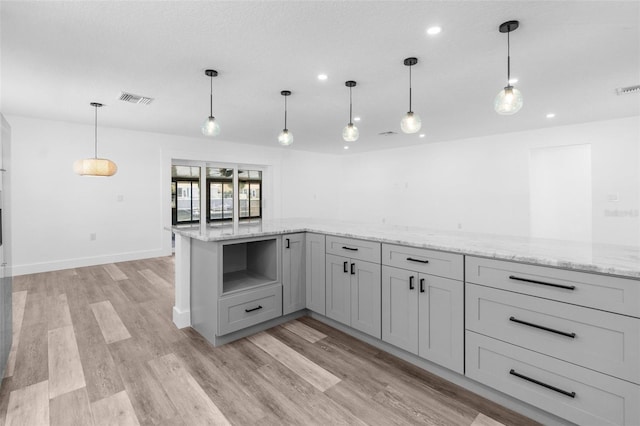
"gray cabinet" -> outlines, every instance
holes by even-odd
[[[380,276],[381,270],[378,264],[330,254],[326,254],[326,316],[377,338],[381,338],[381,297]]]
[[[325,303],[325,278],[326,274],[325,255],[325,236],[321,234],[307,233],[305,236],[305,273],[306,277],[305,281],[306,287],[306,308],[320,314],[325,315],[326,310]]]
[[[388,266],[382,266],[382,340],[436,363],[461,373],[463,372],[464,358],[464,327],[463,323],[464,313],[463,282]]]
[[[282,300],[283,314],[285,315],[305,308],[306,304],[305,265],[305,233],[283,235],[282,254]]]

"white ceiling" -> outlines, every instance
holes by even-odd
[[[290,149],[343,153],[342,129],[348,121],[348,91],[343,82],[352,79],[359,83],[353,90],[354,115],[361,116],[360,137],[349,153],[628,116],[640,115],[640,94],[616,96],[616,87],[640,84],[640,1],[585,1],[235,1],[141,1],[71,1],[65,2],[1,1],[1,109],[3,113],[90,124],[93,120],[92,100],[106,104],[99,116],[100,125],[197,137],[209,109],[209,79],[203,74],[206,67],[220,71],[214,82],[214,113],[222,127],[221,140],[277,147],[277,135],[283,126],[283,89],[290,89],[288,126],[296,138]],[[520,28],[511,35],[512,76],[518,77],[525,104],[516,116],[498,116],[493,110],[493,99],[506,81],[506,35],[498,32],[499,23],[512,19],[520,20]],[[408,106],[408,70],[402,59],[415,55],[420,61],[413,69],[413,110],[422,117],[425,138],[401,133],[399,123]],[[150,106],[129,104],[116,100],[121,90],[155,98]],[[442,34],[428,37],[425,30],[433,25],[442,26]],[[330,77],[322,83],[315,77],[322,72]],[[393,136],[378,136],[387,130],[400,133]],[[549,111],[557,114],[553,120],[544,117]]]

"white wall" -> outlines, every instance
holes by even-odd
[[[387,224],[422,226],[436,229],[465,231],[518,236],[530,236],[530,150],[539,148],[590,143],[592,156],[591,174],[592,188],[592,241],[596,242],[640,246],[640,219],[638,215],[640,200],[640,116],[621,119],[460,140],[346,156],[342,159],[345,181],[341,202],[340,218]],[[559,218],[569,225],[573,217]],[[607,201],[617,197],[618,201]]]
[[[321,218],[330,213],[328,196],[336,197],[315,176],[324,169],[319,166],[331,156],[289,151],[280,147],[269,148],[231,143],[214,139],[194,138],[99,127],[99,156],[112,159],[118,166],[118,174],[109,178],[76,176],[71,169],[74,160],[93,156],[93,126],[12,116],[7,116],[13,132],[12,144],[13,152],[12,181],[15,195],[12,201],[15,274],[21,274],[171,254],[170,233],[162,228],[170,225],[170,166],[172,158],[266,165],[271,186],[265,182],[265,217],[299,216],[311,216],[315,210]],[[96,233],[96,240],[90,241],[90,233]],[[332,174],[327,179],[338,181],[338,177]]]

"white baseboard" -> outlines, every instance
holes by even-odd
[[[82,267],[106,264],[120,262],[137,260],[157,257],[168,256],[172,255],[171,250],[157,249],[155,250],[141,251],[90,257],[60,260],[56,261],[37,263],[22,265],[13,265],[12,270],[13,276],[61,270]]]
[[[177,328],[181,329],[191,326],[191,322],[190,311],[180,311],[177,307],[173,306],[173,321]]]

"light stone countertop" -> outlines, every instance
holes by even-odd
[[[198,227],[173,227],[169,228],[173,233],[203,241],[220,241],[301,232],[311,232],[437,250],[540,265],[640,279],[640,247],[632,246],[622,246],[557,240],[451,231],[441,231],[417,227],[380,225],[331,220],[309,219],[280,219],[239,225],[235,232],[231,224],[207,228],[207,234],[200,234]]]

